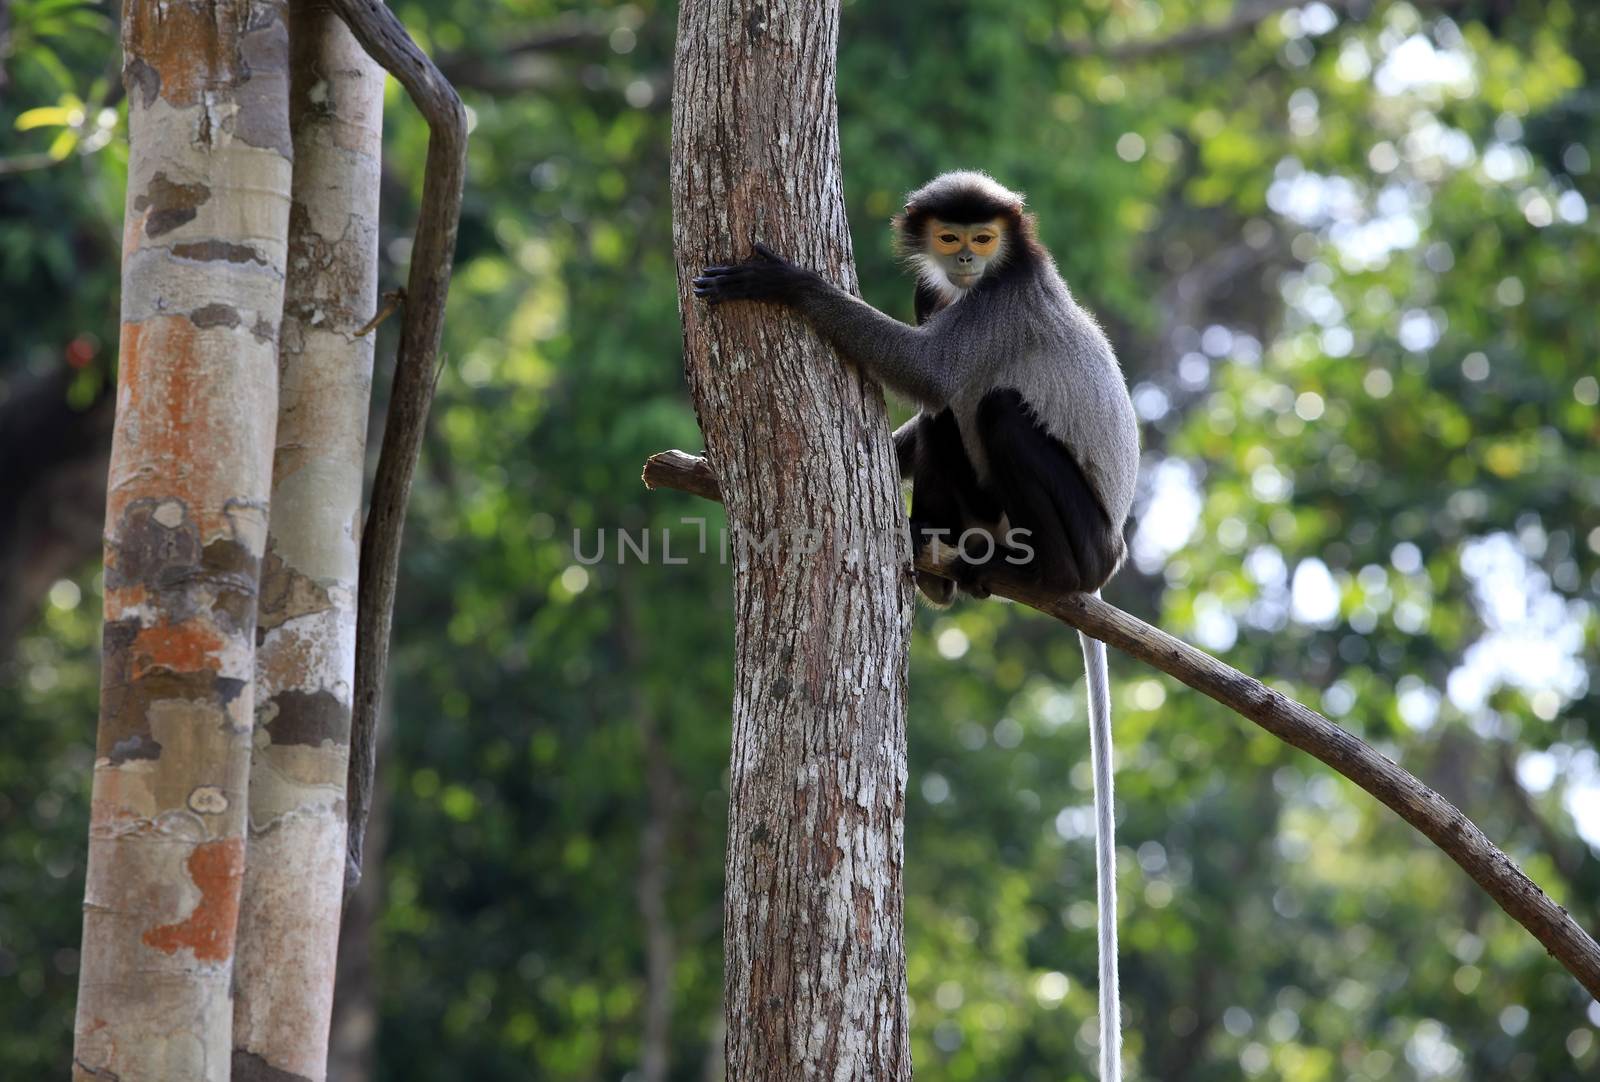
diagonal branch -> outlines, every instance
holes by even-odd
[[[1506,913],[1525,927],[1599,1001],[1600,997],[1600,946],[1463,813],[1407,771],[1321,715],[1188,644],[1094,597],[1082,594],[1049,595],[1020,582],[998,584],[993,592],[1045,613],[1163,671],[1226,706],[1290,744],[1309,753],[1371,794],[1427,837],[1476,881]],[[643,479],[648,488],[674,488],[714,500],[720,499],[718,479],[704,459],[676,450],[653,455],[645,464]],[[932,559],[918,558],[917,569],[941,574],[948,570]]]
[[[428,57],[420,51],[396,17],[379,0],[332,0],[332,6],[367,52],[401,83],[430,128],[424,185],[411,256],[403,320],[388,414],[361,545],[356,668],[347,795],[348,821],[346,902],[360,878],[363,839],[374,784],[376,748],[374,734],[387,661],[406,507],[435,388],[445,306],[454,255],[465,178],[467,130],[465,112],[458,95]]]

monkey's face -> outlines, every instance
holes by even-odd
[[[941,271],[952,286],[963,291],[975,285],[992,265],[996,264],[1003,253],[1005,241],[1005,222],[999,219],[980,223],[952,223],[935,219],[928,222],[926,238],[926,258]]]

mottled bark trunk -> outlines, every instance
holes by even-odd
[[[799,321],[771,307],[736,303],[709,313],[689,295],[689,280],[705,263],[747,256],[757,238],[850,289],[855,285],[841,183],[834,90],[838,3],[789,0],[727,4],[688,0],[681,9],[675,70],[672,187],[687,373],[710,456],[721,478],[734,543],[737,662],[725,903],[727,1076],[736,1079],[909,1079],[902,915],[905,673],[911,609],[907,548],[884,403],[876,387],[842,366]]]
[[[93,787],[74,1077],[150,1082],[229,1078],[235,928],[244,858],[258,584],[267,526],[292,155],[288,122],[288,39],[284,7],[264,0],[131,0],[122,25],[130,133],[118,401],[107,497],[103,691]]]
[[[372,338],[356,336],[375,311],[383,74],[323,1],[291,0],[291,122],[295,155],[284,315],[279,338],[280,393],[270,519],[261,594],[256,672],[256,722],[249,792],[249,839],[238,931],[233,1038],[235,1078],[321,1079],[325,1076],[344,876],[345,801],[356,633],[355,605],[363,470],[373,357]]]

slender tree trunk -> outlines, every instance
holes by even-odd
[[[383,74],[322,0],[291,0],[291,121],[295,151],[286,292],[279,346],[280,393],[270,521],[260,603],[256,723],[249,792],[249,835],[236,962],[233,1049],[235,1078],[323,1079],[326,1069],[345,863],[345,801],[356,634],[355,604],[365,445],[373,359],[372,337],[356,335],[375,311]]]
[[[292,153],[288,125],[288,39],[283,5],[259,0],[129,0],[123,19],[124,73],[131,116],[117,416],[107,498],[103,689],[93,788],[74,1077],[149,1082],[229,1078],[235,926],[244,858],[258,584],[267,526]]]
[[[876,388],[845,367],[798,321],[768,306],[733,304],[709,313],[689,295],[689,280],[706,262],[745,257],[758,239],[851,289],[855,285],[842,192],[834,91],[838,0],[772,0],[732,3],[686,0],[681,9],[675,70],[672,187],[687,374],[711,459],[721,478],[735,548],[736,672],[725,906],[727,1076],[737,1082],[812,1078],[893,1080],[910,1078],[902,926],[905,683],[911,600],[902,510],[883,399]]]
[[[645,935],[646,972],[644,1013],[639,1070],[640,1082],[667,1082],[671,1058],[676,944],[667,904],[672,826],[676,802],[674,778],[658,722],[647,704],[641,704],[637,715],[643,733],[648,811],[640,842],[641,854],[636,893]]]
[[[726,1078],[726,1036],[727,1028],[725,1018],[719,1015],[707,1040],[707,1049],[701,1072],[701,1082],[723,1082]]]
[[[376,770],[364,850],[363,874],[355,890],[347,894],[339,936],[327,1073],[328,1082],[368,1082],[375,1077],[377,1040],[381,1005],[377,950],[377,923],[384,904],[385,877],[383,873],[393,789],[384,781],[392,742],[392,686],[381,698],[373,732]]]
[[[649,700],[646,689],[637,681],[630,689],[630,711],[639,725],[645,785],[646,807],[641,832],[636,897],[644,935],[645,963],[643,1018],[637,1074],[640,1082],[666,1082],[670,1075],[677,947],[668,901],[678,801],[678,787],[661,718]],[[618,644],[624,664],[630,672],[643,672],[648,660],[644,655],[636,614],[636,576],[627,575],[619,585],[619,603],[616,614]]]

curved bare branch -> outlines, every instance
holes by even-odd
[[[1530,932],[1598,1001],[1600,997],[1600,945],[1452,803],[1360,739],[1311,709],[1192,646],[1089,594],[1048,595],[1021,583],[1001,583],[993,592],[1045,613],[1163,671],[1325,763],[1382,802],[1454,860],[1509,915]],[[678,450],[653,455],[645,464],[643,479],[648,488],[673,488],[714,500],[720,499],[717,477],[704,459]],[[938,561],[919,559],[917,568],[936,573],[947,571]]]
[[[346,903],[360,878],[362,844],[375,775],[375,728],[386,667],[406,508],[437,379],[438,359],[465,179],[467,130],[465,110],[453,87],[414,42],[396,17],[379,0],[332,0],[332,6],[367,52],[401,83],[430,128],[424,185],[411,256],[404,313],[389,409],[361,545],[355,685],[347,794],[349,827],[345,893]]]

